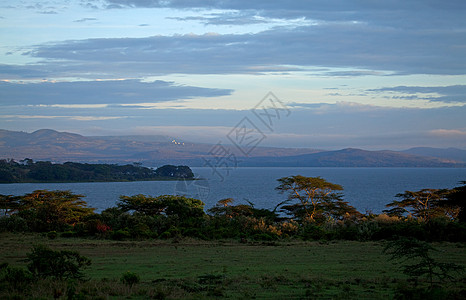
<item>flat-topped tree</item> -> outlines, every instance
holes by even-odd
[[[361,215],[355,208],[351,206],[346,202],[342,200],[342,194],[337,191],[344,190],[342,186],[337,184],[331,183],[320,177],[308,177],[297,175],[296,176],[284,177],[277,180],[280,184],[276,189],[283,193],[288,192],[288,199],[281,204],[287,204],[280,207],[300,220],[313,222],[320,221],[330,218],[337,219],[341,219],[347,216]],[[288,203],[299,201],[293,204]]]
[[[460,208],[453,203],[446,201],[452,192],[446,189],[423,189],[418,191],[406,191],[403,193],[397,194],[396,197],[402,200],[395,200],[385,206],[389,209],[383,211],[389,215],[401,217],[405,216],[425,222],[427,222],[433,219],[441,217],[451,219],[455,219],[460,211]]]
[[[461,222],[466,222],[466,181],[461,181],[462,186],[459,186],[454,188],[450,190],[449,191],[446,196],[446,201],[439,203],[440,208],[441,207],[446,207],[457,208],[459,211],[457,217],[458,221]]]
[[[38,190],[18,197],[18,207],[17,205],[18,214],[25,219],[32,230],[41,231],[62,230],[68,226],[72,226],[81,221],[87,216],[93,214],[94,208],[87,207],[87,203],[82,199],[83,195],[75,194],[69,191],[59,191]]]
[[[204,216],[204,203],[200,200],[192,198],[188,198],[183,196],[167,195],[163,195],[155,197],[138,194],[140,195],[128,196],[120,196],[120,200],[117,204],[120,209],[126,211],[135,212],[150,216],[161,215],[171,216],[176,215],[181,218],[200,217]]]

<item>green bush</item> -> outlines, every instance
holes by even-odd
[[[66,231],[62,233],[61,232],[60,236],[66,238],[71,238],[76,237],[78,236],[77,232],[73,231]]]
[[[111,233],[111,239],[120,241],[126,239],[130,238],[131,236],[131,234],[126,230],[120,230],[122,229],[115,231]]]
[[[121,276],[120,281],[125,284],[130,286],[131,287],[135,284],[139,283],[140,281],[140,276],[137,274],[133,272],[127,271]]]
[[[259,234],[255,234],[251,237],[255,240],[262,241],[273,241],[278,239],[278,236],[276,234],[268,233],[257,233]]]
[[[77,251],[62,250],[58,251],[53,250],[44,245],[37,245],[33,247],[32,252],[27,253],[27,262],[29,262],[28,267],[29,271],[37,277],[53,277],[61,279],[64,278],[74,278],[81,279],[85,276],[82,272],[83,268],[90,265],[91,261],[86,257],[81,256]]]
[[[51,231],[46,234],[47,238],[51,239],[55,239],[58,235],[56,231]]]
[[[181,232],[179,228],[175,227],[172,227],[167,230],[168,231],[163,232],[160,236],[160,238],[165,239],[171,238],[178,237],[181,235]]]
[[[302,227],[300,233],[300,237],[304,240],[317,240],[326,239],[327,237],[327,233],[322,227],[317,225],[313,223],[308,223]]]
[[[10,287],[16,290],[23,290],[25,285],[30,284],[34,279],[32,274],[28,271],[21,268],[12,267],[7,264],[3,264],[0,268],[0,282],[5,283]]]
[[[23,218],[15,214],[14,214],[10,216],[8,216],[0,217],[0,231],[5,232],[25,232],[29,231],[29,229],[27,221]]]

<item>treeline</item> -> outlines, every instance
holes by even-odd
[[[190,168],[186,166],[180,166],[166,165],[155,170],[150,168],[144,167],[137,163],[124,165],[108,164],[95,164],[68,162],[61,164],[56,164],[49,161],[39,161],[35,162],[30,159],[24,159],[19,162],[4,159],[0,161],[0,183],[46,182],[98,182],[121,181],[135,181],[158,180],[183,179],[190,179],[194,178],[194,174]]]
[[[54,191],[40,190],[20,196],[0,195],[0,208],[3,215],[0,219],[0,230],[15,232],[41,232],[53,237],[60,235],[65,237],[84,236],[118,240],[129,239],[163,239],[183,237],[191,237],[205,240],[226,239],[273,241],[281,239],[325,240],[339,239],[364,241],[390,239],[396,236],[403,236],[428,241],[443,241],[462,242],[466,241],[465,205],[466,201],[466,185],[450,189],[427,189],[415,192],[407,191],[397,195],[398,200],[387,204],[387,209],[383,214],[361,213],[342,199],[341,186],[331,183],[320,177],[291,176],[279,179],[277,190],[286,194],[288,198],[272,209],[255,208],[252,203],[235,205],[231,198],[221,200],[206,212],[202,201],[182,196],[164,195],[155,197],[146,195],[121,196],[116,206],[97,213],[82,200],[83,195],[77,195],[67,191]]]

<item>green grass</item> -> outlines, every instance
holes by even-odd
[[[44,243],[55,249],[76,250],[92,260],[92,266],[84,271],[91,281],[80,284],[77,289],[93,298],[98,296],[102,298],[125,296],[133,299],[156,298],[205,298],[228,297],[234,299],[282,299],[286,297],[292,299],[385,299],[393,297],[395,289],[407,279],[399,271],[397,265],[389,261],[387,256],[382,254],[383,244],[375,242],[361,242],[341,241],[325,243],[293,241],[264,244],[260,243],[243,244],[235,241],[218,241],[208,242],[186,239],[171,241],[125,241],[119,242],[104,240],[58,238],[51,240],[39,235],[0,234],[0,263],[6,262],[14,266],[25,266],[23,260],[33,244]],[[466,267],[466,252],[463,244],[443,243],[433,245],[441,251],[435,255],[441,262],[453,262]],[[138,274],[142,282],[130,288],[119,282],[120,276],[128,271]],[[465,290],[465,281],[450,288]],[[45,293],[44,288],[47,284],[42,282],[41,291]],[[61,289],[67,290],[68,286],[64,283]]]

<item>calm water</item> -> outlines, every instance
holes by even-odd
[[[279,202],[284,200],[286,196],[275,191],[277,184],[276,179],[290,175],[320,176],[333,183],[341,184],[344,188],[344,199],[357,208],[361,212],[371,211],[378,214],[384,209],[384,205],[394,200],[394,196],[407,190],[419,190],[425,188],[451,188],[459,185],[459,181],[466,181],[466,169],[438,168],[287,168],[268,168],[252,167],[250,168],[238,168],[222,174],[223,180],[209,168],[192,168],[197,177],[205,178],[205,180],[182,182],[171,181],[147,182],[74,183],[36,184],[38,183],[6,184],[0,185],[0,194],[22,195],[38,189],[59,190],[70,190],[75,193],[85,195],[89,206],[94,207],[99,211],[115,205],[120,195],[128,195],[143,194],[155,196],[165,194],[182,194],[201,199],[206,205],[206,209],[214,206],[217,201],[229,197],[234,198],[236,204],[252,201],[258,208],[272,208]]]

